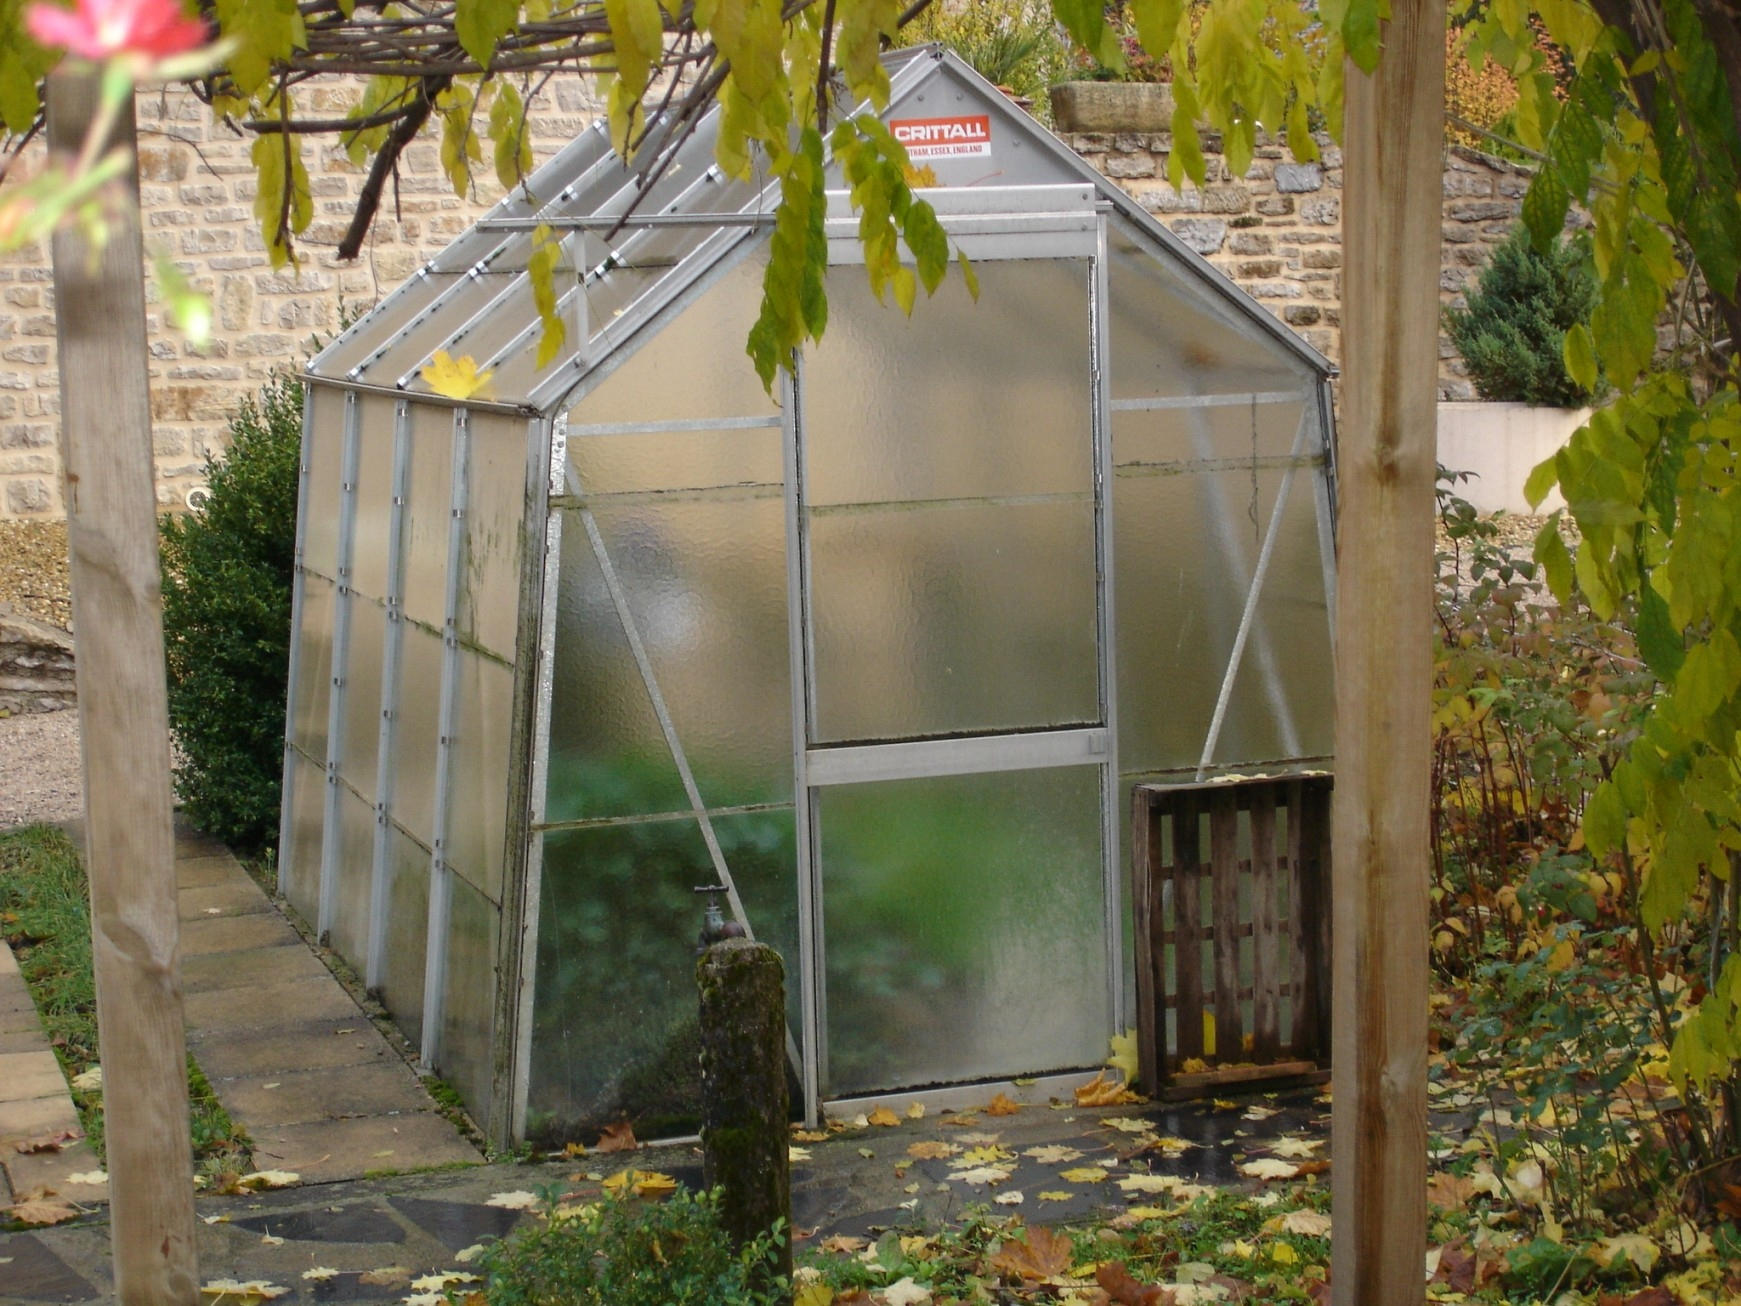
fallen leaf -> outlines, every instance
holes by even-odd
[[[1214,1190],[1209,1186],[1190,1183],[1174,1175],[1134,1174],[1117,1180],[1118,1186],[1124,1193],[1170,1193],[1180,1202],[1187,1203]]]
[[[454,1258],[457,1263],[468,1264],[482,1254],[487,1249],[483,1243],[471,1245],[455,1253]]]
[[[242,1175],[236,1182],[239,1187],[247,1189],[278,1189],[296,1185],[300,1180],[300,1175],[294,1172],[275,1170],[263,1170]]]
[[[1051,1165],[1068,1163],[1080,1159],[1084,1153],[1076,1149],[1061,1145],[1045,1145],[1026,1149],[1023,1154],[1043,1164]]]
[[[303,1272],[300,1277],[306,1281],[313,1281],[318,1282],[330,1280],[337,1277],[341,1271],[328,1267],[314,1267]]]
[[[1006,1181],[1010,1176],[1010,1171],[996,1166],[983,1166],[975,1168],[951,1172],[949,1179],[971,1185],[988,1184],[994,1185]]]
[[[262,1235],[261,1240],[262,1245],[275,1247],[282,1246],[285,1241],[283,1237],[267,1233]]]
[[[1677,1306],[1677,1298],[1665,1288],[1659,1286],[1645,1289],[1626,1299],[1623,1306]]]
[[[909,1145],[906,1150],[908,1156],[918,1159],[930,1160],[943,1159],[960,1153],[962,1149],[956,1145],[939,1141],[921,1141]]]
[[[1038,1194],[1038,1199],[1042,1202],[1065,1202],[1071,1200],[1077,1195],[1073,1192],[1067,1191],[1043,1191]]]
[[[602,1153],[616,1153],[636,1150],[639,1146],[630,1121],[624,1120],[606,1126],[594,1149]]]
[[[406,1285],[410,1282],[411,1272],[403,1266],[387,1266],[368,1271],[359,1275],[359,1284],[394,1288]]]
[[[1277,1114],[1276,1109],[1254,1104],[1248,1107],[1242,1115],[1242,1119],[1254,1122],[1265,1120]]]
[[[5,1210],[12,1219],[32,1226],[50,1226],[75,1218],[80,1213],[76,1207],[62,1202],[51,1200],[51,1195],[39,1189],[35,1194],[28,1196]]]
[[[91,1092],[101,1090],[103,1082],[102,1067],[98,1065],[90,1068],[73,1077],[70,1081],[71,1088],[83,1092]]]
[[[1061,1171],[1059,1177],[1065,1181],[1074,1184],[1090,1184],[1105,1181],[1109,1176],[1106,1170],[1097,1166],[1087,1166]]]
[[[1150,1150],[1158,1151],[1168,1156],[1177,1156],[1200,1145],[1182,1138],[1170,1137],[1157,1137],[1147,1144]]]
[[[1100,1123],[1104,1126],[1128,1133],[1146,1133],[1152,1131],[1150,1123],[1139,1118],[1120,1117],[1103,1119]]]
[[[1000,1140],[1002,1134],[991,1132],[970,1132],[959,1135],[959,1139],[961,1143],[972,1146],[997,1144]]]
[[[831,1235],[821,1241],[819,1245],[822,1251],[846,1254],[855,1254],[865,1249],[869,1244],[865,1238],[847,1235]]]
[[[812,1159],[810,1149],[803,1147],[789,1146],[788,1151],[789,1164],[801,1161],[808,1161]]]
[[[288,1294],[291,1290],[262,1280],[240,1281],[232,1279],[215,1279],[201,1286],[200,1294],[208,1303],[221,1303],[225,1306],[253,1306]]]
[[[1042,1282],[1055,1279],[1066,1274],[1072,1264],[1073,1248],[1069,1236],[1036,1226],[1026,1229],[1024,1239],[1007,1239],[990,1261],[990,1267],[996,1272],[1030,1282]]]
[[[923,1119],[926,1113],[926,1107],[922,1103],[915,1101],[909,1105],[905,1114],[908,1119],[916,1120]]]
[[[868,1115],[867,1120],[869,1125],[888,1128],[900,1125],[900,1118],[885,1105],[877,1108]]]
[[[1169,1289],[1156,1285],[1146,1286],[1132,1276],[1124,1262],[1110,1261],[1098,1266],[1095,1273],[1096,1282],[1108,1296],[1111,1303],[1116,1303],[1120,1306],[1172,1306],[1174,1295]]]
[[[80,1172],[69,1175],[66,1181],[74,1184],[98,1186],[106,1184],[108,1180],[107,1174],[101,1170]]]
[[[80,1140],[84,1136],[77,1130],[57,1130],[15,1141],[13,1145],[16,1152],[26,1155],[60,1151],[66,1144]]]
[[[828,1131],[810,1131],[799,1129],[793,1131],[793,1138],[800,1143],[806,1143],[824,1141],[829,1137]]]
[[[479,1276],[466,1272],[449,1271],[432,1273],[413,1280],[408,1286],[413,1290],[419,1292],[439,1292],[454,1283],[477,1282]]]
[[[882,1293],[887,1306],[927,1306],[933,1299],[929,1288],[918,1284],[908,1275],[883,1289]]]
[[[1077,1105],[1081,1107],[1098,1107],[1120,1105],[1142,1101],[1120,1081],[1107,1079],[1104,1069],[1096,1075],[1094,1079],[1076,1088],[1073,1093]]]
[[[994,1203],[1005,1205],[1016,1205],[1021,1204],[1025,1201],[1023,1192],[1012,1190],[997,1195],[994,1199]]]
[[[868,1147],[861,1147],[856,1150],[860,1156],[866,1159],[874,1159],[875,1155],[874,1150]]]
[[[1650,1273],[1659,1257],[1661,1249],[1655,1241],[1642,1233],[1628,1233],[1601,1238],[1598,1243],[1597,1260],[1604,1269],[1614,1270],[1618,1261],[1624,1260],[1645,1274]]]
[[[1015,1115],[1021,1111],[1021,1106],[1009,1098],[1001,1090],[983,1109],[985,1114],[995,1117]]]
[[[1297,1210],[1279,1217],[1279,1227],[1282,1232],[1310,1237],[1325,1238],[1330,1236],[1332,1224],[1331,1217],[1322,1213],[1305,1210]]]
[[[625,1192],[631,1192],[637,1197],[650,1200],[661,1200],[677,1190],[678,1184],[673,1177],[657,1172],[647,1172],[634,1169],[626,1169],[603,1179],[603,1186],[607,1192],[619,1195]]]
[[[533,1210],[541,1203],[537,1194],[523,1190],[494,1193],[486,1199],[486,1205],[509,1210]]]
[[[832,1306],[836,1299],[832,1286],[818,1280],[806,1283],[798,1288],[793,1300],[793,1306]]]
[[[1121,1073],[1126,1084],[1134,1084],[1139,1074],[1139,1055],[1136,1031],[1132,1028],[1121,1035],[1113,1035],[1110,1040],[1111,1054],[1105,1064]]]
[[[1308,1139],[1296,1136],[1284,1136],[1268,1146],[1269,1150],[1277,1156],[1292,1159],[1303,1159],[1311,1157],[1323,1144],[1322,1140]]]
[[[1292,1163],[1272,1158],[1260,1158],[1237,1165],[1238,1172],[1246,1177],[1269,1181],[1289,1179],[1299,1176],[1302,1168]]]
[[[958,1166],[987,1165],[1015,1159],[1015,1153],[994,1144],[988,1144],[967,1150],[958,1162],[952,1163]]]

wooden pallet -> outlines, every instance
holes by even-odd
[[[1139,1054],[1142,1082],[1160,1097],[1201,1096],[1232,1084],[1320,1081],[1327,1077],[1330,1050],[1329,775],[1178,785],[1138,785],[1133,792],[1133,860]],[[1214,1051],[1207,1050],[1205,1013],[1214,1018]],[[1242,943],[1249,938],[1248,964],[1242,967]],[[1205,941],[1213,961],[1203,959]]]

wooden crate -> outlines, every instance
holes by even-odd
[[[1180,785],[1138,785],[1133,792],[1133,859],[1139,1051],[1142,1081],[1157,1097],[1194,1097],[1231,1084],[1281,1080],[1308,1082],[1327,1078],[1330,1048],[1330,779],[1329,775]],[[1214,1018],[1215,1053],[1205,1051],[1205,1012]]]

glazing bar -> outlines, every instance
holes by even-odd
[[[1336,477],[1332,431],[1333,412],[1328,385],[1321,389],[1318,407],[1319,439],[1324,451],[1324,468],[1314,478],[1314,491],[1318,540],[1326,603],[1330,645],[1333,656],[1336,645]]]
[[[454,732],[456,727],[460,649],[457,630],[469,490],[470,413],[462,407],[454,414],[449,529],[445,591],[442,674],[439,695],[431,871],[428,904],[421,1057],[425,1070],[436,1071],[440,1067],[453,874],[446,861]]]
[[[393,462],[387,548],[385,596],[386,622],[383,656],[381,719],[379,725],[375,814],[376,822],[371,879],[369,933],[364,973],[366,988],[378,991],[384,982],[390,903],[392,789],[394,780],[393,752],[398,718],[400,655],[403,639],[403,546],[411,451],[411,417],[409,400],[400,400],[395,407]]]
[[[1291,466],[1284,472],[1246,599],[1240,622],[1196,774],[1197,780],[1202,781],[1211,763],[1256,612],[1296,470]],[[1302,412],[1294,446],[1294,456],[1298,459],[1305,446],[1312,422],[1309,408]],[[1288,744],[1290,752],[1298,752],[1297,744]]]
[[[1311,403],[1314,397],[1311,391],[1281,391],[1231,394],[1219,394],[1131,398],[1110,400],[1111,411],[1142,411],[1278,404],[1287,403]]]
[[[351,586],[360,413],[359,396],[347,392],[345,399],[337,554],[334,632],[331,653],[331,690],[328,706],[328,721],[324,831],[317,908],[316,934],[324,941],[333,928],[336,911],[341,817],[338,772],[342,759],[348,677],[348,650],[353,598]]]
[[[675,433],[710,430],[759,429],[777,429],[783,426],[783,416],[775,415],[706,419],[683,419],[656,421],[569,425],[568,432],[570,437],[609,436],[638,434]]]
[[[281,790],[281,815],[277,861],[278,890],[282,894],[289,869],[295,797],[296,752],[293,747],[294,715],[300,671],[301,630],[304,612],[305,571],[304,564],[309,494],[310,460],[309,453],[314,407],[313,384],[305,381],[303,385],[302,435],[299,450],[297,519],[295,528],[286,697],[284,713],[284,754]]]
[[[1113,512],[1113,458],[1110,410],[1110,298],[1106,218],[1097,215],[1097,255],[1091,268],[1090,299],[1092,390],[1092,428],[1094,445],[1099,667],[1101,708],[1105,729],[1105,752],[1101,775],[1104,933],[1111,1032],[1122,1033],[1126,1027],[1123,934],[1123,867],[1120,855],[1123,805],[1118,775],[1118,719]]]
[[[795,837],[799,950],[800,1018],[803,1054],[799,1065],[806,1128],[818,1129],[820,1102],[821,954],[820,888],[812,829],[812,807],[807,766],[807,745],[810,710],[807,675],[803,531],[802,458],[799,420],[802,360],[798,361],[800,376],[784,370],[781,375],[789,656],[795,809]]]
[[[656,227],[751,227],[772,226],[777,215],[773,213],[715,212],[688,213],[611,214],[568,217],[493,219],[483,219],[477,225],[483,229],[516,232],[537,230],[541,225],[554,231],[571,230],[589,231]]]
[[[946,739],[810,748],[805,759],[809,785],[813,788],[885,780],[951,776],[1088,764],[1101,765],[1109,761],[1109,731],[1103,726]]]

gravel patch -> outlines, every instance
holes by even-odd
[[[71,627],[71,613],[66,522],[62,521],[13,520],[0,522],[0,604],[10,604],[13,610],[49,621],[65,629]]]
[[[83,809],[82,768],[77,710],[64,710],[46,713],[0,718],[0,829],[41,821],[54,822],[80,817]]]

